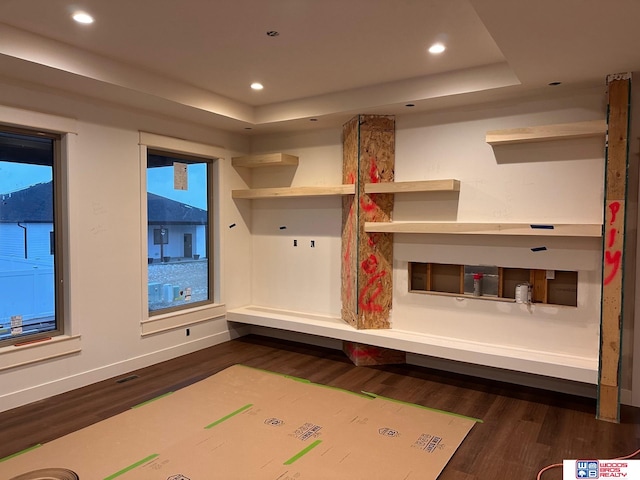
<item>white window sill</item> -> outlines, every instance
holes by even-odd
[[[18,346],[8,346],[0,348],[0,372],[24,366],[78,353],[81,352],[81,335],[74,336],[60,335],[47,340]]]
[[[189,326],[218,318],[223,318],[226,314],[226,308],[224,304],[208,304],[187,309],[154,316],[141,322],[141,336],[147,336]]]

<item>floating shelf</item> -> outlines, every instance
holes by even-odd
[[[261,167],[284,166],[297,166],[299,162],[298,156],[280,153],[273,153],[271,154],[253,155],[237,157],[232,157],[232,166],[237,167],[257,168]]]
[[[433,234],[489,235],[503,235],[565,237],[589,237],[600,238],[602,234],[602,224],[532,224],[510,223],[467,223],[445,222],[441,223],[431,222],[365,222],[365,232],[400,233]]]
[[[327,186],[292,187],[251,189],[239,190],[232,190],[232,198],[243,199],[277,198],[294,197],[334,196],[355,194],[355,187],[352,183],[347,185]]]
[[[460,189],[460,181],[452,179],[446,179],[442,180],[413,181],[401,182],[369,183],[365,184],[365,193],[395,193],[418,192],[458,192]]]
[[[607,126],[606,121],[602,120],[589,121],[541,126],[509,129],[488,131],[486,134],[486,143],[493,145],[501,145],[554,140],[582,138],[604,136],[607,130]]]
[[[564,352],[541,351],[480,342],[393,329],[375,329],[357,330],[338,318],[328,316],[289,311],[251,305],[227,311],[227,321],[253,325],[355,342],[456,361],[512,370],[593,384],[597,383],[598,357],[585,357]]]

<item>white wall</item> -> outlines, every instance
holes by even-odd
[[[394,244],[394,300],[391,318],[394,329],[537,352],[544,356],[545,352],[588,360],[597,371],[602,250],[600,239],[472,237],[396,234]],[[487,130],[606,119],[606,98],[604,88],[565,93],[555,90],[547,96],[397,117],[395,181],[456,178],[462,182],[459,194],[423,193],[396,195],[394,220],[420,220],[474,222],[573,223],[603,223],[604,139],[571,140],[493,147],[484,142]],[[313,199],[253,201],[253,292],[251,302],[255,305],[340,316],[339,294],[341,201]],[[578,271],[578,307],[527,305],[472,299],[408,293],[408,265],[409,261],[493,265],[526,268]],[[285,173],[253,173],[254,186],[312,185],[341,183],[341,130],[327,130],[323,132],[265,136],[252,140],[253,153],[280,151],[300,156],[300,166]],[[319,237],[323,232],[331,246],[321,260],[303,242],[303,250],[292,247],[293,239]],[[531,247],[546,246],[546,252],[531,252]]]
[[[74,124],[76,133],[69,136],[68,181],[69,250],[66,258],[69,274],[65,282],[69,297],[67,312],[67,334],[81,337],[73,343],[80,346],[81,352],[35,363],[27,363],[40,356],[40,348],[35,346],[19,349],[12,347],[0,348],[0,409],[6,409],[227,340],[231,335],[224,318],[200,322],[192,326],[189,338],[184,328],[172,329],[152,335],[141,336],[141,322],[144,310],[143,287],[146,283],[146,258],[142,258],[141,244],[146,244],[141,226],[147,215],[141,209],[141,172],[139,154],[139,130],[223,147],[228,154],[221,162],[218,191],[215,199],[219,222],[218,256],[219,303],[241,304],[248,302],[250,236],[240,219],[241,214],[230,198],[230,189],[243,184],[236,171],[228,166],[231,156],[248,152],[248,142],[240,136],[96,102],[57,94],[46,90],[8,83],[0,86],[0,107],[9,106],[0,122],[24,124],[24,119],[45,119],[51,126]],[[20,349],[20,363],[26,359],[27,365],[10,368]],[[239,227],[229,230],[225,225],[236,222]]]

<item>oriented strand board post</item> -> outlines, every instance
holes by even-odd
[[[343,184],[355,183],[355,198],[345,198],[343,202],[342,261],[342,318],[357,329],[390,328],[389,316],[392,302],[392,278],[393,238],[391,233],[367,233],[364,228],[365,222],[390,222],[393,205],[393,194],[379,193],[365,194],[365,184],[392,182],[394,178],[395,144],[395,119],[389,116],[371,115],[360,115],[350,120],[343,128]]]
[[[603,254],[603,275],[600,350],[600,368],[597,415],[598,419],[619,423],[620,397],[620,379],[621,349],[624,266],[625,208],[627,185],[629,105],[631,74],[612,75],[607,78],[609,97],[608,130],[606,154],[605,223]]]

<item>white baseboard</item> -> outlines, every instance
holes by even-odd
[[[98,382],[121,375],[126,373],[216,345],[247,334],[249,329],[243,328],[231,328],[222,332],[200,338],[164,349],[153,352],[73,375],[50,382],[0,396],[0,411],[5,411]]]

